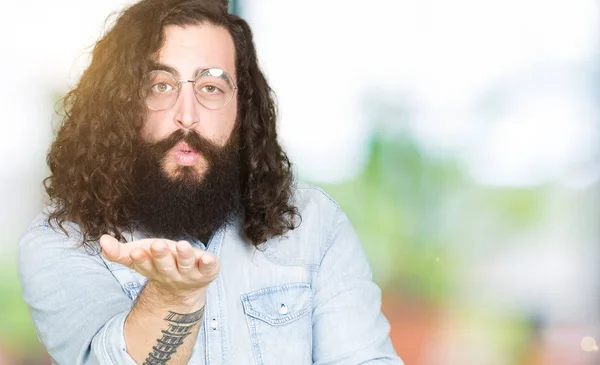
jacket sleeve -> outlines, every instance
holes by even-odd
[[[30,229],[20,239],[18,249],[18,264],[24,299],[28,306],[39,338],[55,363],[62,365],[135,365],[135,361],[127,354],[123,328],[125,319],[132,306],[132,302],[99,256],[90,255],[82,248],[76,248],[75,234],[67,236],[43,223]]]
[[[402,365],[403,363],[396,353],[389,337],[390,327],[389,323],[381,312],[381,290],[372,280],[372,273],[364,251],[358,238],[345,213],[338,208],[333,225],[324,244],[323,252],[316,279],[314,291],[313,328],[313,363],[320,365],[357,364],[379,364]]]

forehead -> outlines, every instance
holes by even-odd
[[[225,70],[228,73],[235,79],[235,49],[233,41],[230,34],[225,28],[208,24],[202,24],[183,27],[179,26],[169,26],[165,28],[165,43],[158,53],[156,60],[160,63],[171,67],[176,70],[179,76],[187,78],[192,77],[197,70],[215,67]]]

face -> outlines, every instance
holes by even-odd
[[[218,68],[229,74],[236,81],[235,66],[235,50],[233,41],[227,29],[207,24],[184,27],[170,26],[165,28],[165,42],[156,59],[157,64],[174,75],[177,80],[192,80],[205,69]],[[237,91],[225,107],[215,110],[207,109],[196,100],[193,83],[181,83],[179,96],[174,105],[167,109],[159,111],[149,110],[142,131],[142,140],[153,143],[163,140],[179,130],[196,133],[217,147],[225,146],[235,125],[237,109]],[[203,176],[209,167],[206,157],[186,143],[182,142],[172,147],[165,155],[162,161],[163,171],[170,177],[176,177],[183,169],[193,168],[198,176]]]
[[[175,77],[175,82],[152,71],[153,77],[144,80],[142,90],[147,93],[146,105],[152,105],[153,109],[148,108],[134,169],[134,183],[131,190],[130,214],[132,219],[151,236],[178,239],[196,238],[206,242],[211,233],[235,216],[240,210],[240,191],[239,154],[236,137],[232,135],[236,120],[237,94],[215,79],[223,78],[223,71],[235,80],[234,44],[227,30],[209,25],[174,27],[165,28],[165,44],[154,60],[156,69],[161,73],[166,70]],[[193,83],[181,81],[179,95],[167,92],[178,89],[177,80],[197,80],[195,88]],[[166,99],[167,103],[156,104]],[[224,95],[233,96],[229,100]],[[206,105],[200,104],[199,99]]]

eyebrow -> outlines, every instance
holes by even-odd
[[[150,63],[150,68],[153,70],[165,71],[170,73],[177,77],[177,78],[181,77],[181,76],[177,69],[169,65],[156,61],[152,60]],[[213,68],[211,67],[200,67],[196,68],[192,77],[194,79],[202,72],[208,69]]]

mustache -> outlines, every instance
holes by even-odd
[[[203,137],[195,131],[187,131],[180,129],[178,129],[170,135],[159,141],[154,143],[146,143],[146,147],[150,153],[160,157],[163,156],[176,145],[181,142],[186,142],[189,146],[209,159],[222,153],[224,147],[221,147],[215,144],[211,141]]]

